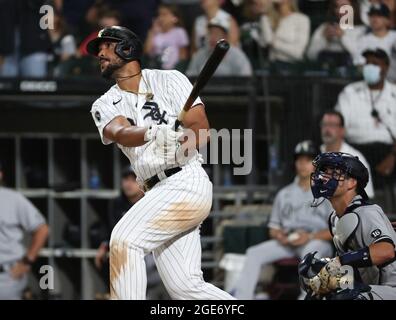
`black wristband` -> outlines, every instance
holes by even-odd
[[[32,264],[33,266],[34,261],[33,261],[30,259],[25,255],[22,259],[23,260],[21,260],[23,264],[31,266]]]
[[[362,267],[368,267],[372,266],[372,261],[370,256],[369,247],[366,246],[366,247],[353,251],[348,252],[340,256],[339,257],[341,265],[350,265],[350,266],[359,268]]]

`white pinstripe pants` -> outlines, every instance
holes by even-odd
[[[229,294],[204,281],[202,276],[201,265],[201,248],[199,230],[200,223],[209,215],[212,201],[212,184],[201,166],[197,164],[184,166],[182,171],[160,182],[129,210],[118,223],[112,232],[110,244],[110,286],[112,299],[135,299],[142,300],[146,298],[146,288],[147,282],[144,255],[153,252],[158,271],[165,286],[172,299],[234,299]]]

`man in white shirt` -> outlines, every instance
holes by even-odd
[[[345,120],[346,135],[346,139],[365,155],[371,167],[376,169],[380,176],[390,176],[394,170],[395,159],[396,115],[396,86],[386,80],[385,81],[389,67],[389,58],[385,51],[379,49],[374,50],[367,50],[362,54],[366,59],[366,63],[363,67],[363,73],[364,81],[360,81],[352,83],[345,87],[338,97],[338,101],[335,109],[343,115]]]
[[[371,179],[371,170],[369,165],[366,159],[361,152],[346,143],[344,139],[345,135],[344,118],[340,112],[332,110],[324,113],[321,119],[320,125],[321,129],[321,136],[323,144],[321,145],[320,150],[322,153],[327,152],[341,152],[350,154],[359,158],[359,159],[364,165],[368,169],[369,175],[369,181],[365,189],[366,192],[369,198],[374,198],[374,190],[373,185]]]

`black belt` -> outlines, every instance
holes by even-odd
[[[148,191],[156,185],[161,180],[159,176],[160,175],[156,175],[152,177],[146,180],[145,179],[144,185],[145,191]],[[162,172],[167,177],[169,177],[177,173],[182,170],[180,167],[175,167],[177,168],[168,169]]]

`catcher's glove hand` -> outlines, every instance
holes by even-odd
[[[341,287],[341,280],[345,273],[341,269],[341,264],[338,257],[336,257],[331,259],[327,258],[320,259],[327,262],[324,267],[320,270],[318,274],[309,280],[309,286],[314,294],[322,296],[329,294],[331,292],[333,292]]]

